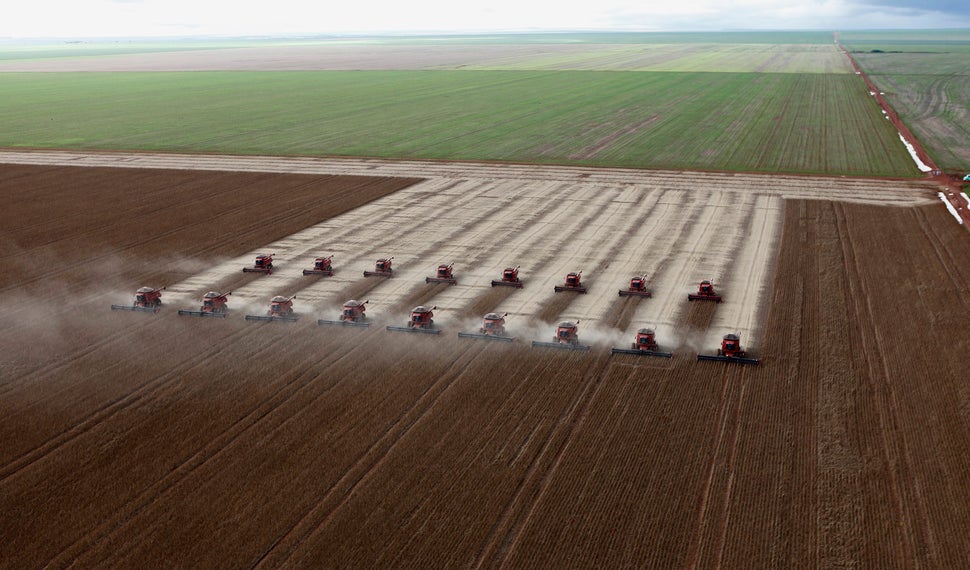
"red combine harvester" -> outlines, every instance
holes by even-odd
[[[272,273],[273,265],[273,258],[276,253],[267,255],[265,254],[257,254],[253,267],[249,267],[243,268],[243,272],[265,273],[268,274]]]
[[[590,346],[579,344],[578,331],[578,327],[579,319],[575,323],[568,321],[560,322],[557,326],[557,330],[552,342],[548,342],[532,341],[532,347],[541,347],[561,349],[589,351]]]
[[[500,281],[492,280],[491,285],[492,287],[499,286],[504,286],[518,288],[522,288],[523,284],[520,280],[518,276],[520,266],[516,266],[514,267],[503,269],[502,279]]]
[[[375,271],[364,271],[363,274],[366,277],[376,276],[387,277],[393,277],[392,263],[393,257],[383,258],[377,260],[375,264]]]
[[[588,289],[581,284],[581,279],[582,271],[577,272],[569,272],[566,276],[564,285],[555,286],[554,290],[557,292],[569,291],[586,294]]]
[[[695,294],[688,294],[688,301],[700,300],[711,301],[718,303],[722,301],[721,295],[717,294],[711,281],[709,280],[702,280],[698,287],[698,292]]]
[[[457,284],[457,279],[454,278],[452,273],[454,263],[447,265],[438,265],[435,277],[426,277],[426,283],[447,283],[453,285]]]
[[[711,355],[697,354],[697,360],[710,360],[755,365],[760,365],[760,360],[746,357],[746,351],[741,348],[739,333],[731,333],[724,335],[721,346],[718,350],[716,355]]]
[[[507,335],[505,327],[505,318],[509,314],[487,313],[483,318],[483,322],[482,326],[477,333],[472,333],[458,332],[459,338],[467,338],[513,342],[515,338]]]
[[[317,325],[337,325],[346,326],[369,327],[370,323],[366,321],[365,306],[369,301],[360,302],[352,299],[344,303],[339,320],[325,320],[321,319],[317,321]]]
[[[333,255],[326,257],[319,257],[315,259],[313,269],[303,269],[303,275],[333,276],[334,272],[332,268],[332,259]]]
[[[120,310],[157,313],[160,309],[162,304],[161,299],[161,292],[165,287],[158,288],[146,287],[141,287],[135,292],[135,296],[132,305],[111,305],[111,310]]]
[[[182,316],[214,317],[219,318],[226,318],[228,309],[227,304],[227,298],[232,292],[221,293],[213,291],[209,291],[203,296],[202,305],[199,311],[179,310],[178,314]]]
[[[293,301],[296,297],[295,295],[290,297],[280,296],[276,296],[272,298],[269,310],[266,315],[246,315],[245,320],[250,321],[292,322],[297,322],[299,317],[294,314],[293,307]]]
[[[428,308],[424,306],[417,306],[412,310],[410,318],[406,327],[386,326],[386,330],[391,331],[417,333],[433,334],[437,335],[441,333],[441,330],[434,328],[433,313],[437,306]]]
[[[629,354],[645,356],[651,356],[668,358],[672,358],[672,353],[660,351],[659,346],[655,339],[655,330],[648,328],[642,328],[637,331],[635,340],[630,349],[613,348],[610,354]]]
[[[630,283],[628,290],[619,290],[619,296],[629,296],[652,297],[652,292],[646,289],[646,275],[632,277]]]

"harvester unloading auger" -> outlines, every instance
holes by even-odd
[[[380,276],[381,277],[393,277],[392,263],[393,257],[377,259],[374,271],[365,271],[363,273],[364,277]]]
[[[244,320],[251,321],[288,322],[296,322],[299,317],[294,313],[293,306],[293,300],[297,297],[294,295],[289,297],[283,296],[276,296],[272,298],[269,310],[266,315],[246,315]]]
[[[160,310],[162,305],[161,298],[161,292],[165,287],[158,288],[146,287],[142,287],[136,290],[132,305],[111,305],[111,310],[119,310],[156,313]]]
[[[352,299],[344,303],[339,320],[329,320],[321,319],[317,321],[318,325],[370,327],[370,323],[366,321],[365,306],[370,301],[366,300],[362,302]]]
[[[228,300],[227,298],[232,292],[221,293],[214,291],[209,291],[203,296],[202,303],[200,310],[196,311],[184,310],[179,310],[177,315],[184,316],[210,317],[221,318],[226,318],[228,310],[227,304]]]
[[[453,285],[457,284],[457,279],[453,277],[453,269],[454,263],[446,265],[442,264],[437,267],[436,274],[434,277],[426,277],[426,283],[445,283]]]
[[[646,288],[646,274],[639,276],[634,276],[631,280],[628,289],[624,290],[622,289],[618,291],[619,296],[629,296],[652,297],[652,292]]]
[[[333,255],[326,257],[319,257],[315,259],[313,269],[303,269],[303,275],[305,276],[309,275],[326,276],[333,276],[334,272],[332,266],[332,261]]]
[[[559,292],[569,291],[583,294],[587,293],[587,288],[581,284],[582,271],[577,272],[571,272],[567,274],[563,285],[558,285],[554,287],[554,291],[558,293]]]
[[[502,286],[517,288],[522,288],[523,284],[518,275],[520,266],[504,268],[501,280],[491,280],[491,287]]]
[[[551,342],[532,341],[532,348],[539,347],[573,350],[581,350],[586,351],[590,350],[590,345],[580,345],[578,335],[578,326],[579,320],[574,322],[570,321],[563,321],[558,324],[556,333]]]
[[[743,364],[756,365],[760,365],[760,360],[746,357],[746,351],[740,346],[740,333],[731,333],[724,335],[721,346],[718,350],[716,355],[697,354],[697,361],[705,360],[728,362]]]
[[[268,274],[272,273],[273,265],[273,258],[275,254],[257,254],[254,264],[252,267],[243,268],[242,272],[263,273]]]
[[[417,306],[412,311],[406,327],[386,326],[386,330],[400,332],[433,334],[439,335],[442,331],[434,327],[433,312],[437,307],[433,306],[429,308],[424,306]]]
[[[655,330],[648,328],[642,328],[637,331],[635,339],[630,349],[614,348],[611,350],[611,354],[629,354],[643,356],[650,356],[668,358],[672,358],[672,353],[660,351],[659,346],[655,339]]]
[[[459,338],[465,338],[513,342],[515,338],[507,335],[505,324],[508,313],[501,314],[495,313],[486,313],[483,318],[483,323],[477,333],[458,332]]]

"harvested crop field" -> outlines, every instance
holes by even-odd
[[[790,567],[795,566],[968,566],[966,454],[970,392],[960,381],[970,307],[970,241],[920,182],[398,162],[3,152],[0,193],[14,221],[1,229],[5,275],[0,292],[4,352],[0,385],[0,528],[8,542],[0,565],[251,566],[305,565],[362,566]],[[398,335],[383,330],[316,327],[350,294],[369,297],[375,324],[402,322],[413,303],[437,303],[441,337]],[[758,368],[695,361],[724,331],[738,329],[763,362]],[[454,338],[485,310],[508,310],[518,342],[491,344]],[[675,354],[671,360],[608,355],[641,324],[654,324]],[[555,319],[582,318],[580,337],[594,345],[589,353],[531,350],[528,340],[551,336]],[[200,293],[213,287],[233,288],[227,320],[179,318],[173,309],[194,306]],[[279,293],[296,294],[297,324],[253,324],[241,319]],[[143,284],[168,284],[159,315],[109,311]],[[696,279],[714,276],[726,298],[722,305],[687,303],[685,293]],[[509,263],[522,264],[523,290],[491,289],[487,281]],[[648,273],[654,298],[619,298],[616,293],[638,269]],[[54,204],[68,240],[58,241],[28,221]],[[277,255],[277,272],[259,276],[239,271],[262,248]],[[583,269],[588,295],[551,292],[566,271]],[[365,280],[360,273],[384,255],[394,255],[397,278]],[[335,253],[332,278],[301,276],[315,255]],[[455,261],[456,286],[424,284],[438,263]]]

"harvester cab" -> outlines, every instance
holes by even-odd
[[[522,288],[523,284],[520,280],[518,275],[520,266],[504,268],[501,280],[497,281],[495,280],[491,281],[491,287],[500,286],[505,286],[517,288]]]
[[[558,324],[555,336],[553,338],[552,342],[548,342],[532,341],[532,347],[541,347],[567,349],[578,350],[589,350],[591,346],[579,344],[578,331],[578,327],[579,319],[575,322],[569,321],[563,321]]]
[[[646,288],[646,274],[639,276],[635,276],[631,279],[629,287],[627,290],[619,290],[619,296],[631,296],[652,297],[652,293]]]
[[[701,300],[711,301],[719,303],[722,301],[721,295],[717,294],[711,280],[702,280],[698,286],[698,292],[695,294],[688,294],[688,301]]]
[[[582,271],[577,272],[571,272],[566,275],[564,285],[559,286],[555,286],[554,290],[557,292],[570,291],[580,293],[587,293],[587,288],[581,285],[581,279]]]
[[[433,277],[426,277],[426,283],[440,283],[457,284],[457,280],[453,276],[453,263],[446,265],[442,264],[437,267],[436,275]]]
[[[430,307],[420,306],[416,306],[412,311],[406,327],[401,327],[387,326],[386,330],[390,331],[407,332],[418,332],[432,334],[440,334],[441,330],[434,328],[433,311],[438,307],[434,306]]]
[[[253,267],[243,268],[243,272],[268,273],[266,274],[272,273],[273,265],[273,258],[275,254],[257,254]]]
[[[111,305],[112,310],[123,310],[155,313],[159,310],[162,304],[161,299],[161,292],[165,287],[158,288],[146,287],[142,287],[136,290],[132,305]]]
[[[370,323],[366,322],[365,307],[369,301],[366,300],[362,302],[352,299],[344,302],[339,320],[321,320],[316,321],[318,325],[341,325],[348,326],[369,327]]]
[[[628,354],[663,357],[668,358],[672,357],[672,353],[659,351],[659,346],[655,338],[655,331],[650,328],[642,328],[637,331],[635,339],[630,349],[613,348],[611,354]]]
[[[319,257],[315,259],[313,269],[303,269],[303,275],[314,275],[331,276],[333,275],[332,262],[333,255],[326,257]]]
[[[392,263],[393,257],[386,258],[381,258],[376,261],[374,271],[364,271],[364,276],[367,277],[374,276],[391,277],[393,276]]]
[[[741,347],[740,340],[740,333],[728,333],[722,337],[721,347],[717,351],[717,355],[710,355],[698,354],[697,360],[711,360],[756,365],[760,364],[760,360],[746,357],[746,351]]]
[[[203,296],[202,305],[199,311],[179,310],[178,314],[184,316],[214,317],[225,318],[228,311],[227,302],[227,298],[232,292],[221,293],[214,291],[209,291]]]
[[[270,307],[265,316],[261,315],[248,315],[244,318],[249,321],[272,321],[295,322],[299,318],[294,314],[293,307],[293,301],[296,297],[295,295],[290,297],[282,296],[276,296],[271,299]]]
[[[459,332],[458,336],[462,338],[472,338],[488,340],[498,340],[508,342],[514,341],[514,337],[507,336],[507,332],[505,328],[505,324],[508,313],[501,314],[495,313],[486,313],[483,318],[483,322],[481,327],[477,333],[469,333]]]

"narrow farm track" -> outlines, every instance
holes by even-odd
[[[867,566],[889,568],[969,566],[970,491],[961,482],[970,468],[969,387],[962,381],[970,315],[970,245],[924,182],[811,178],[363,160],[2,152],[0,161],[49,161],[45,166],[0,165],[0,189],[18,221],[0,230],[11,269],[0,283],[0,341],[11,348],[0,356],[0,531],[8,540],[0,566],[223,566],[497,567],[726,567]],[[552,336],[541,314],[576,316],[589,353],[530,348],[530,339]],[[758,367],[695,360],[730,326],[763,361]],[[358,291],[374,300],[370,328],[322,327],[314,323]],[[383,330],[418,302],[439,304],[441,336],[394,333]],[[200,290],[233,287],[228,320],[179,318],[174,309],[196,305]],[[111,302],[129,302],[132,289],[151,282],[170,285],[158,316],[107,311]],[[456,339],[490,310],[509,310],[513,344]],[[639,326],[658,326],[673,359],[609,354],[609,346],[626,346]],[[296,293],[299,323],[248,323],[241,315],[265,311],[267,298],[279,292]],[[75,241],[48,237],[40,202],[83,196],[51,219],[77,235]],[[244,275],[239,269],[263,248],[277,250],[279,264],[272,275]],[[722,304],[686,301],[700,279],[713,277],[724,289]],[[359,273],[385,254],[395,256],[395,279],[366,280]],[[504,266],[521,263],[525,289],[490,288]],[[615,292],[646,271],[653,299],[619,298]],[[551,286],[581,268],[588,295],[554,294]],[[303,277],[314,256],[334,253],[334,277]],[[456,286],[425,284],[437,264],[455,261]],[[224,216],[198,220],[198,205],[225,200]],[[279,186],[288,193],[260,225],[259,213]],[[331,175],[348,172],[378,174],[367,180]],[[149,164],[181,167],[178,172],[139,168]],[[119,188],[144,188],[144,201]]]

